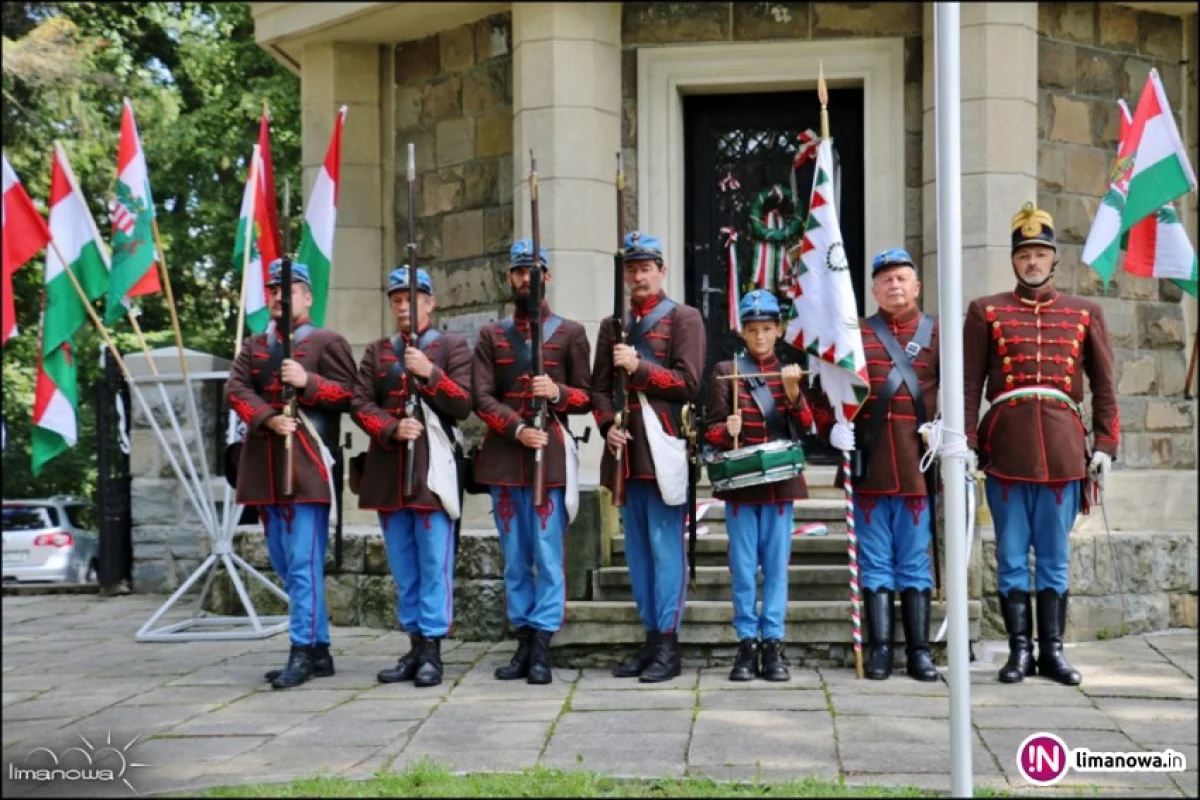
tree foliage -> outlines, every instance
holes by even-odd
[[[264,102],[271,110],[271,145],[277,180],[300,186],[299,81],[256,45],[248,3],[134,2],[3,3],[3,148],[29,193],[45,213],[54,141],[62,142],[102,233],[112,230],[107,205],[114,187],[122,99],[131,99],[147,161],[161,237],[185,347],[232,358],[241,267],[231,261],[240,200]],[[37,480],[31,475],[29,450],[43,264],[38,257],[16,273],[13,283],[20,334],[5,343],[3,397],[7,442],[3,458],[5,498],[60,492],[92,495],[95,477],[94,388],[100,378],[99,337],[90,324],[77,333],[80,438],[74,450],[57,458]],[[150,347],[174,347],[175,340],[165,294],[142,299],[140,323]],[[122,354],[141,351],[128,319],[110,330]]]

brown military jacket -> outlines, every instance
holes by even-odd
[[[720,450],[733,450],[733,438],[728,434],[727,419],[732,412],[733,380],[719,380],[720,376],[733,374],[733,360],[726,360],[715,364],[708,395],[705,441]],[[788,502],[808,498],[806,480],[802,474],[784,481],[722,492],[714,491],[713,497],[733,503],[766,504]],[[778,412],[792,419],[796,435],[801,437],[813,425],[815,413],[825,414],[823,410],[810,407],[805,396],[809,390],[801,380],[801,392],[795,404],[788,401],[780,377],[767,378]],[[737,444],[743,448],[771,441],[762,412],[745,382],[739,380],[738,403],[742,418],[742,431]],[[777,372],[782,368],[774,353],[761,360],[748,356],[758,372]]]
[[[660,366],[644,358],[628,381],[629,399],[626,429],[632,436],[624,463],[627,480],[655,480],[655,472],[642,420],[642,413],[636,392],[643,392],[668,433],[681,438],[674,409],[694,398],[704,371],[706,355],[706,331],[699,311],[683,304],[679,304],[646,334],[646,342],[659,360]],[[591,397],[594,414],[602,435],[606,435],[614,419],[613,393],[613,316],[608,316],[601,323],[594,365]],[[612,454],[606,446],[601,463],[601,483],[611,491],[615,461]],[[651,313],[655,305],[666,297],[662,292],[643,307],[633,310],[635,320]]]
[[[489,427],[473,466],[476,483],[501,486],[531,486],[533,482],[534,450],[525,447],[516,439],[519,426],[533,424],[531,374],[528,370],[517,376],[515,385],[503,388],[502,383],[516,355],[500,322],[481,328],[473,357],[471,385],[476,415]],[[591,408],[589,393],[591,377],[589,372],[590,346],[582,324],[564,318],[552,335],[543,345],[544,373],[560,387],[559,401],[547,416],[547,425],[550,435],[543,457],[545,461],[545,486],[562,488],[566,483],[566,452],[563,436],[571,434],[560,424],[569,414],[586,414]],[[526,340],[529,335],[528,316],[518,312],[513,319]],[[543,329],[551,314],[548,303],[542,302]]]
[[[1119,425],[1111,345],[1101,307],[1093,301],[1061,293],[1051,286],[1035,291],[1019,285],[1016,290],[974,300],[970,304],[964,325],[964,368],[965,424],[969,445],[977,451],[981,468],[998,478],[1033,482],[1059,482],[1086,478],[1088,457],[1084,424],[1070,403],[1043,397],[1029,396],[996,402],[997,397],[1010,390],[1046,387],[1065,392],[1080,409],[1084,391],[1081,374],[1086,374],[1092,393],[1092,420],[1096,449],[1115,457],[1118,443]],[[981,421],[978,414],[985,385],[990,408]]]
[[[388,389],[388,374],[397,363],[390,336],[369,343],[359,365],[352,403],[352,419],[371,438],[359,488],[359,508],[366,510],[390,511],[406,508],[426,511],[444,509],[439,499],[424,483],[429,467],[429,435],[424,435],[415,441],[415,474],[420,488],[409,502],[404,498],[403,485],[409,443],[394,439],[395,432],[404,416],[411,384],[403,370],[393,388]],[[464,420],[471,414],[471,352],[466,340],[456,334],[443,333],[423,350],[434,366],[428,381],[412,376],[421,398],[434,410],[457,422]],[[437,418],[423,419],[425,427],[441,423]]]
[[[244,506],[282,503],[285,438],[274,434],[264,423],[271,417],[283,412],[283,399],[279,368],[266,372],[270,357],[268,334],[257,334],[246,339],[231,369],[225,388],[231,407],[248,426],[239,462],[236,498]],[[338,441],[341,414],[349,410],[354,376],[354,363],[351,348],[343,336],[328,329],[316,328],[304,338],[293,342],[293,358],[308,372],[308,382],[303,389],[297,390],[298,410],[308,413],[314,411],[325,413],[329,422],[329,443]],[[317,444],[304,425],[299,423],[293,438],[294,502],[330,503],[329,478]],[[296,329],[309,321],[296,320]]]
[[[927,494],[926,475],[920,471],[919,462],[925,450],[917,430],[918,426],[913,396],[903,381],[888,404],[887,420],[880,429],[873,444],[866,478],[859,478],[853,488],[858,494],[886,494],[906,496],[923,496]],[[866,403],[855,418],[855,442],[860,447],[865,444],[870,431],[874,404],[894,365],[886,349],[864,317],[859,322],[871,391]],[[925,404],[927,422],[937,416],[940,375],[939,322],[935,319],[929,347],[921,350],[912,363]],[[880,308],[879,312],[902,347],[907,346],[916,333],[921,313],[918,308],[895,317]],[[840,466],[836,485],[841,485],[843,472]]]

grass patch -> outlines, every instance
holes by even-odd
[[[201,793],[203,797],[609,797],[617,798],[752,797],[921,797],[930,795],[929,791],[911,787],[846,786],[841,780],[810,779],[772,783],[762,781],[725,783],[702,777],[627,780],[584,771],[568,771],[538,767],[518,773],[483,773],[455,776],[445,766],[423,759],[401,772],[379,773],[367,780],[353,780],[336,777],[300,778],[287,784],[253,784],[209,789]],[[1005,796],[1004,793],[981,792],[977,796]]]

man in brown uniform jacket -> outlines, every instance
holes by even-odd
[[[378,672],[378,681],[388,683],[412,680],[420,687],[441,684],[440,641],[451,631],[453,619],[454,520],[461,515],[458,482],[429,481],[431,447],[442,464],[452,465],[456,424],[471,414],[470,384],[471,352],[465,338],[433,328],[429,320],[435,304],[431,279],[424,269],[417,270],[419,335],[414,339],[409,328],[409,268],[406,264],[390,273],[388,292],[399,333],[370,343],[359,366],[352,404],[353,420],[371,437],[358,489],[360,509],[378,511],[390,569],[397,587],[397,617],[402,629],[410,635],[410,648],[393,668]],[[405,497],[406,460],[413,452],[415,493]],[[416,417],[406,416],[406,405],[412,392],[416,392],[425,406]],[[457,479],[454,468],[445,472]]]
[[[1067,614],[1069,573],[1069,535],[1084,498],[1084,483],[1091,472],[1102,486],[1117,450],[1119,430],[1111,344],[1100,305],[1089,300],[1060,293],[1054,285],[1054,272],[1059,260],[1051,216],[1029,203],[1012,220],[1012,263],[1017,281],[1015,290],[974,300],[969,306],[964,327],[965,424],[968,442],[986,474],[986,497],[995,524],[1000,602],[1009,638],[1010,657],[998,675],[1002,682],[1019,682],[1036,671],[1056,681],[1075,686],[1082,678],[1062,654]],[[1094,451],[1090,456],[1082,416],[1084,374],[1092,392]],[[1035,552],[1038,656],[1035,663],[1028,555],[1031,543]],[[985,385],[990,408],[980,421],[980,401]]]
[[[566,588],[563,564],[563,537],[578,504],[577,470],[575,443],[565,421],[569,414],[586,414],[590,409],[590,348],[583,325],[552,314],[545,300],[541,308],[544,375],[532,375],[529,317],[529,270],[542,268],[544,285],[550,281],[548,257],[543,247],[535,258],[531,239],[521,239],[511,245],[509,279],[515,306],[514,316],[480,330],[472,367],[472,391],[477,415],[489,428],[475,462],[475,482],[489,486],[505,561],[507,613],[517,632],[518,648],[509,665],[496,669],[497,680],[525,679],[534,685],[552,682],[549,653],[550,640],[564,622]],[[544,448],[546,504],[535,508],[533,501],[533,472],[535,449]],[[539,431],[532,425],[534,397],[550,404],[546,431]]]
[[[877,254],[872,262],[872,292],[880,311],[860,322],[871,394],[855,420],[852,440],[858,444],[854,457],[855,526],[860,538],[860,562],[865,618],[870,650],[864,674],[868,679],[886,680],[892,672],[893,598],[899,593],[906,646],[906,672],[919,681],[937,681],[928,643],[932,584],[930,547],[934,524],[927,481],[919,466],[923,450],[917,427],[936,416],[939,373],[938,320],[921,312],[916,303],[921,288],[912,257],[903,249],[892,248]]]
[[[324,568],[331,499],[331,459],[325,458],[338,441],[341,413],[349,410],[354,374],[353,356],[346,338],[330,330],[313,326],[308,316],[313,300],[307,265],[292,263],[293,359],[282,360],[282,343],[274,327],[246,339],[231,370],[225,389],[231,407],[248,426],[237,473],[237,503],[257,506],[264,519],[269,557],[289,596],[291,650],[286,668],[266,674],[275,689],[299,686],[312,677],[333,675],[324,586]],[[270,268],[267,290],[272,317],[277,325],[281,316],[281,260],[274,261]],[[295,497],[285,498],[282,493],[286,436],[292,435]],[[301,422],[283,415],[283,383],[296,387]],[[304,417],[319,436],[315,439]]]
[[[635,230],[627,234],[623,243],[623,260],[632,313],[623,320],[626,344],[614,344],[612,315],[601,322],[593,374],[592,404],[607,445],[601,463],[601,483],[612,490],[616,448],[625,448],[622,464],[626,474],[626,498],[621,513],[633,593],[647,636],[642,647],[614,670],[615,677],[638,677],[641,682],[661,682],[678,676],[682,670],[677,633],[686,601],[686,479],[681,496],[664,499],[658,481],[665,478],[677,495],[679,470],[688,465],[671,461],[673,451],[663,448],[654,453],[643,415],[645,411],[638,397],[644,396],[666,437],[682,437],[682,406],[695,398],[705,364],[706,335],[700,311],[667,298],[661,287],[666,277],[661,244],[657,238]],[[614,427],[613,377],[615,368],[628,372],[627,430]]]

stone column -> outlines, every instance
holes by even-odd
[[[1009,257],[1009,221],[1024,202],[1037,200],[1037,3],[972,3],[963,5],[961,16],[962,265],[964,301],[1010,288],[1013,282]],[[931,302],[938,298],[937,259],[936,139],[934,109],[935,90],[933,4],[925,7],[924,64],[923,250],[926,267],[926,292]]]
[[[620,147],[621,3],[514,3],[512,8],[514,59],[514,237],[527,237],[531,234],[528,176],[531,148],[538,164],[541,241],[551,259],[553,277],[546,296],[555,312],[584,324],[594,351],[599,321],[612,311],[612,256],[616,237],[615,155]],[[581,481],[596,484],[601,449],[596,431],[581,453]],[[575,427],[578,434],[585,422],[581,417]]]
[[[389,48],[370,43],[324,42],[304,46],[301,84],[303,195],[293,195],[293,208],[300,197],[306,204],[314,181],[323,162],[339,106],[348,106],[341,142],[337,222],[326,326],[346,336],[358,360],[366,345],[392,327],[384,296],[384,278],[392,266],[393,180],[391,57]],[[356,496],[345,490],[342,507],[348,524],[377,524],[374,515],[358,511]],[[346,417],[341,430],[351,435],[351,448],[344,453],[345,459],[367,448],[366,436]],[[294,237],[293,249],[300,244]]]

